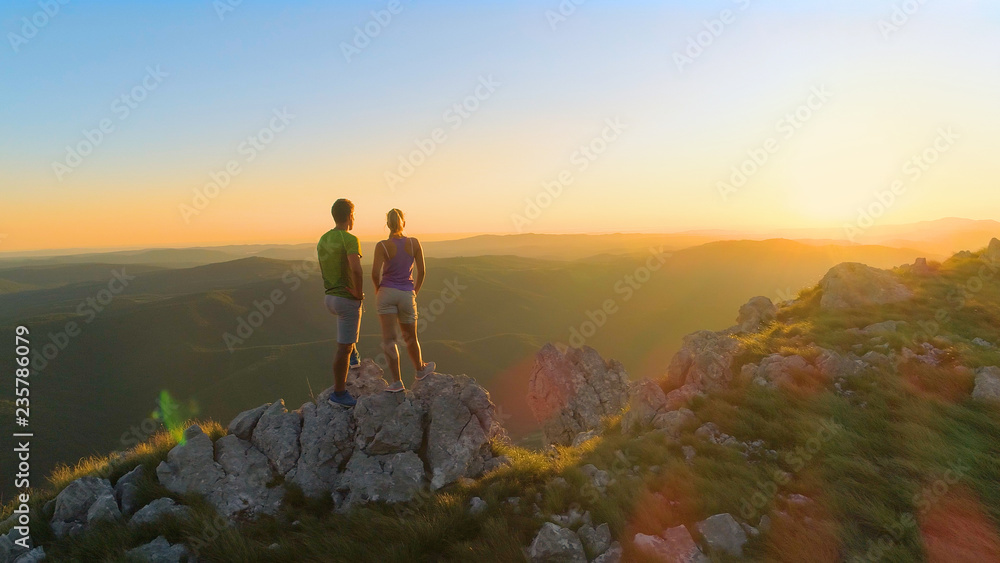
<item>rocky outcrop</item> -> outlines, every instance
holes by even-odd
[[[994,366],[977,369],[976,372],[975,386],[972,395],[976,399],[993,402],[1000,404],[1000,368]]]
[[[128,551],[127,555],[130,560],[144,561],[150,563],[184,563],[195,560],[186,547],[181,544],[171,545],[165,537],[160,536],[151,542]]]
[[[748,540],[745,530],[730,514],[718,514],[696,524],[697,529],[712,552],[721,551],[732,557],[741,558],[743,554],[743,548]]]
[[[193,514],[192,510],[186,506],[178,505],[173,499],[167,498],[162,498],[153,501],[136,512],[129,522],[130,526],[140,526],[157,523],[164,518],[174,518],[178,520],[186,520],[191,518]]]
[[[778,311],[777,308],[769,298],[761,296],[753,298],[739,309],[737,320],[736,331],[744,333],[754,332],[769,323],[775,320]]]
[[[543,525],[528,549],[528,557],[532,563],[587,563],[587,558],[583,544],[577,534],[570,530],[553,523],[549,522]]]
[[[819,283],[822,293],[820,305],[824,309],[843,309],[895,303],[908,300],[913,297],[913,292],[905,286],[890,272],[858,263],[843,263],[832,268]]]
[[[60,538],[79,533],[88,525],[101,519],[121,517],[115,499],[115,493],[108,480],[95,477],[83,477],[72,482],[58,494],[55,500],[55,510],[50,522],[51,527],[56,536]],[[111,504],[115,505],[112,510]]]
[[[540,423],[547,444],[570,445],[578,434],[599,428],[602,417],[619,415],[628,401],[629,379],[624,367],[615,360],[606,361],[592,348],[569,348],[563,351],[548,343],[538,353],[529,385],[528,402],[536,420]]]
[[[764,358],[757,364],[750,364],[744,365],[741,371],[741,376],[748,378],[760,385],[775,387],[785,387],[793,385],[797,376],[812,377],[819,375],[820,371],[804,358],[798,355],[784,356],[780,354],[773,354]]]
[[[993,238],[984,252],[982,256],[983,260],[992,264],[996,264],[1000,263],[1000,240]]]
[[[706,563],[710,560],[702,553],[688,531],[684,526],[678,526],[664,531],[658,536],[642,534],[636,534],[633,540],[633,545],[638,552],[650,560],[665,563]]]
[[[684,337],[681,349],[676,353],[668,367],[667,381],[670,387],[679,388],[685,385],[692,385],[701,390],[726,387],[733,378],[733,360],[740,350],[739,342],[726,332],[699,331]]]
[[[493,456],[492,441],[506,439],[488,393],[470,377],[432,374],[404,393],[386,393],[380,368],[369,360],[349,373],[348,385],[359,397],[357,406],[350,410],[328,402],[329,390],[296,411],[288,411],[281,400],[239,414],[228,427],[231,433],[214,443],[197,425],[186,429],[184,442],[173,448],[157,469],[158,481],[174,494],[199,494],[220,513],[230,518],[251,518],[276,512],[285,498],[281,480],[298,487],[309,497],[331,496],[341,510],[372,500],[393,503],[410,501],[424,488],[438,489],[464,478],[475,477],[503,462]]]

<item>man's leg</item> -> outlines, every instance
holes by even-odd
[[[392,381],[401,381],[401,373],[398,349],[396,342],[396,325],[398,321],[398,315],[394,314],[379,314],[382,333],[382,349],[385,355]]]
[[[346,381],[348,373],[349,361],[352,352],[356,344],[338,344],[337,351],[335,356],[333,365],[334,379],[334,389],[337,393],[346,391]]]

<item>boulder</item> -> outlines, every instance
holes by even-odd
[[[194,560],[187,548],[181,544],[171,545],[165,537],[160,536],[151,542],[142,546],[129,550],[126,555],[131,560],[137,560],[152,563],[184,563]]]
[[[361,451],[356,451],[347,464],[345,472],[339,476],[334,499],[340,510],[345,510],[359,503],[372,502],[400,503],[414,499],[423,487],[425,479],[424,463],[414,451],[381,456],[369,456]]]
[[[628,402],[629,378],[622,364],[614,360],[606,361],[592,348],[569,348],[563,351],[547,343],[538,353],[529,383],[528,403],[536,420],[541,424],[545,440],[548,444],[569,445],[579,433],[599,428],[602,417],[618,415]]]
[[[823,349],[815,361],[815,365],[821,375],[828,380],[849,379],[862,376],[869,371],[870,366],[853,352],[843,355],[831,350]]]
[[[423,413],[413,402],[411,392],[401,393],[379,393],[360,398],[353,412],[357,425],[355,446],[369,455],[386,455],[419,449],[423,436]]]
[[[337,482],[337,474],[342,471],[354,450],[355,430],[355,420],[351,411],[331,404],[326,400],[322,400],[317,403],[307,403],[301,408],[303,423],[300,439],[301,452],[296,468],[289,472],[287,480],[301,488],[304,494],[313,498],[319,498],[332,492]]]
[[[596,556],[604,553],[611,547],[612,537],[610,527],[605,522],[596,527],[586,524],[580,527],[577,533],[586,552],[591,556]]]
[[[54,513],[50,523],[57,537],[61,538],[79,532],[88,521],[90,510],[98,500],[102,500],[103,508],[94,515],[99,518],[104,516],[108,496],[114,502],[114,491],[107,479],[88,476],[75,480],[68,485],[57,495]]]
[[[704,556],[684,526],[678,526],[665,531],[659,536],[636,534],[633,540],[633,545],[638,552],[651,560],[666,563],[708,563],[708,558]]]
[[[683,428],[689,424],[697,420],[696,415],[690,410],[686,408],[662,413],[655,416],[652,422],[653,428],[674,439],[679,439]]]
[[[718,514],[696,524],[696,528],[712,551],[721,551],[733,557],[739,558],[743,557],[743,548],[748,540],[746,532],[738,522],[729,514]]]
[[[668,367],[668,385],[674,389],[690,384],[704,390],[726,387],[733,378],[733,360],[741,348],[739,342],[729,334],[709,331],[700,331],[683,337],[681,349],[676,353]]]
[[[115,484],[114,489],[115,497],[121,509],[122,514],[127,517],[132,515],[135,511],[139,509],[138,502],[139,483],[141,482],[145,474],[144,466],[140,465],[120,478]]]
[[[216,490],[209,493],[206,498],[221,514],[232,517],[237,515],[251,519],[260,515],[276,513],[283,498],[284,488],[279,486],[268,487],[275,477],[267,457],[249,442],[240,439],[234,435],[228,435],[215,442],[215,459],[225,473]]]
[[[205,434],[198,425],[193,425],[184,430],[184,440],[168,452],[167,460],[159,464],[156,471],[159,482],[171,492],[181,495],[191,493],[208,495],[218,489],[219,484],[225,476],[224,470],[214,459],[214,446],[209,436]]]
[[[46,554],[43,547],[37,547],[18,557],[15,561],[15,563],[38,563],[46,559]]]
[[[496,406],[492,403],[488,392],[471,378],[463,375],[457,376],[435,373],[417,382],[413,388],[414,401],[426,415],[427,421],[425,438],[426,462],[430,472],[431,488],[437,490],[464,477],[478,477],[488,468],[493,457],[491,445],[492,440],[506,440],[506,434],[496,417]]]
[[[1000,263],[1000,240],[993,238],[984,252],[982,256],[984,261],[992,264],[996,264]]]
[[[594,559],[591,563],[620,563],[623,558],[623,550],[621,546],[618,542],[612,542],[611,546],[602,554]]]
[[[482,498],[478,497],[474,497],[470,500],[469,507],[469,513],[472,515],[476,515],[480,514],[484,512],[488,509],[488,504]]]
[[[89,525],[102,521],[114,522],[120,519],[122,515],[113,491],[103,494],[92,504],[87,513],[86,523]]]
[[[384,372],[372,359],[364,359],[360,366],[349,370],[347,381],[347,389],[354,397],[359,398],[380,393],[386,389],[388,383],[383,376]],[[321,394],[318,402],[326,401],[333,389],[332,387]]]
[[[129,526],[139,526],[158,523],[162,519],[168,517],[173,517],[179,520],[186,520],[191,518],[193,513],[190,508],[178,504],[172,499],[166,497],[155,500],[139,510],[134,514],[129,522]]]
[[[972,394],[973,398],[981,400],[1000,403],[1000,368],[994,366],[976,369],[976,373],[975,386]]]
[[[782,387],[793,385],[797,374],[813,378],[821,372],[804,358],[798,355],[786,356],[779,354],[772,354],[762,359],[759,364],[749,364],[742,367],[741,376],[749,378],[759,385]]]
[[[649,379],[646,379],[633,385],[629,393],[629,407],[622,419],[622,429],[625,433],[632,434],[636,433],[642,429],[651,425],[654,418],[667,407],[667,398],[659,384]]]
[[[843,263],[832,268],[819,283],[822,293],[820,304],[822,309],[843,309],[895,303],[910,300],[913,296],[913,292],[905,286],[890,272],[858,263]]]
[[[574,532],[550,522],[544,524],[530,545],[528,552],[529,560],[533,563],[587,563],[588,560],[581,540]]]
[[[582,445],[590,441],[599,437],[600,435],[597,430],[591,430],[589,431],[580,433],[574,438],[572,443],[572,447],[577,447]]]
[[[261,416],[253,432],[251,441],[253,445],[267,456],[276,472],[281,475],[285,475],[296,466],[300,453],[299,438],[302,426],[302,418],[300,412],[288,412],[282,399],[270,405]]]
[[[762,327],[775,320],[777,316],[777,308],[769,298],[761,296],[753,298],[739,309],[737,320],[736,331],[742,333],[746,333],[755,332]]]
[[[228,433],[246,441],[250,441],[253,433],[261,417],[271,405],[270,402],[253,409],[245,411],[236,416],[230,423],[228,427]]]

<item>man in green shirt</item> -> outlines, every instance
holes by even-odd
[[[339,199],[333,205],[332,214],[337,226],[322,236],[317,246],[318,255],[326,292],[325,302],[328,309],[338,320],[338,347],[333,364],[334,380],[334,391],[329,398],[332,403],[352,408],[357,402],[345,388],[350,358],[355,351],[359,336],[363,297],[363,273],[360,261],[361,255],[358,238],[348,232],[354,227],[354,204],[347,199]]]

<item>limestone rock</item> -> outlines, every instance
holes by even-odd
[[[92,507],[99,499],[106,504],[108,496],[114,503],[114,491],[108,480],[88,476],[73,481],[57,495],[55,509],[51,521],[52,529],[59,538],[79,532],[88,521],[89,512]],[[98,516],[105,516],[103,509]]]
[[[977,369],[976,372],[975,386],[972,395],[975,399],[1000,403],[1000,368],[994,366]]]
[[[46,559],[46,554],[43,547],[37,547],[15,559],[15,563],[38,563]]]
[[[622,419],[622,429],[625,433],[633,434],[645,427],[651,425],[653,420],[667,406],[667,398],[657,382],[646,379],[633,385],[629,393],[629,407]]]
[[[743,554],[743,547],[748,541],[746,533],[737,521],[729,514],[718,514],[700,522],[696,526],[711,550],[719,550],[739,559]]]
[[[391,503],[405,502],[413,499],[423,487],[425,476],[424,463],[415,452],[407,452],[381,456],[369,456],[360,451],[356,451],[347,464],[346,470],[338,479],[337,493],[340,500],[338,506],[342,511],[359,503],[380,501]]]
[[[369,455],[386,455],[419,449],[423,436],[423,413],[414,403],[410,392],[400,393],[383,393],[361,397],[353,412],[357,425],[355,444],[357,448],[364,450]]]
[[[251,443],[265,454],[278,474],[285,475],[296,466],[300,453],[299,438],[302,426],[302,418],[300,412],[288,412],[283,401],[279,400],[271,405],[261,416],[253,432]]]
[[[296,468],[287,474],[288,481],[299,486],[307,496],[317,498],[330,493],[336,485],[338,472],[342,471],[354,450],[355,428],[355,420],[351,411],[332,405],[326,400],[321,400],[317,403],[306,403],[302,408],[303,427],[300,436],[300,445],[301,451]]]
[[[581,445],[599,437],[599,433],[595,430],[591,430],[589,431],[580,433],[574,438],[572,443],[572,447],[577,447]]]
[[[165,461],[160,463],[156,471],[159,482],[170,491],[176,494],[194,493],[208,495],[217,489],[226,472],[214,460],[214,446],[209,436],[205,434],[199,426],[193,425],[184,431],[184,442],[171,449]]]
[[[254,430],[263,414],[271,406],[270,402],[253,409],[245,411],[236,416],[230,423],[228,427],[228,433],[246,441],[250,441]]]
[[[741,377],[748,377],[758,384],[770,386],[783,387],[794,384],[796,376],[800,375],[810,377],[818,376],[820,372],[804,358],[798,355],[786,356],[779,354],[772,354],[762,359],[758,365],[750,364],[743,366],[741,373]]]
[[[129,558],[150,563],[183,563],[194,560],[187,548],[183,544],[171,545],[164,536],[160,536],[151,542],[142,546],[130,550],[126,553]]]
[[[621,563],[623,556],[623,550],[621,546],[618,542],[612,542],[611,546],[602,554],[594,559],[592,563]]]
[[[653,427],[670,437],[678,440],[681,436],[681,431],[683,427],[697,420],[695,414],[687,408],[658,414],[654,418],[652,422]]]
[[[145,472],[144,467],[140,465],[120,478],[115,484],[114,489],[115,497],[121,509],[122,514],[127,517],[132,515],[135,511],[139,509],[137,496],[138,494],[138,483],[143,479]]]
[[[596,527],[596,528],[588,524],[581,526],[577,533],[586,552],[593,556],[605,553],[610,548],[612,539],[610,528],[607,523],[603,523]]]
[[[655,536],[637,533],[633,540],[633,544],[637,551],[652,560],[667,563],[707,563],[708,559],[701,552],[684,525],[665,530],[660,536]]]
[[[435,490],[452,483],[463,477],[477,477],[485,471],[493,456],[490,444],[492,440],[506,440],[506,435],[496,416],[496,406],[491,402],[488,392],[467,376],[454,376],[436,373],[417,382],[413,388],[414,401],[426,415],[428,421],[425,438],[426,450],[426,461],[430,471],[431,487]]]
[[[889,271],[874,268],[858,263],[843,263],[832,268],[819,283],[823,292],[820,303],[821,309],[842,309],[894,303],[908,300],[913,297],[913,292],[905,286]]]
[[[102,521],[116,521],[123,517],[112,490],[103,494],[92,504],[87,513],[86,521],[87,525]]]
[[[739,342],[729,334],[706,331],[700,331],[684,337],[681,348],[673,358],[668,368],[668,385],[675,388],[690,384],[705,390],[724,387],[733,379],[733,360],[740,350]]]
[[[225,476],[219,483],[218,488],[207,495],[207,499],[221,514],[232,517],[238,515],[252,519],[260,515],[276,513],[283,498],[284,490],[281,486],[267,487],[275,478],[267,457],[249,442],[240,439],[234,435],[228,435],[215,442],[215,458],[225,472]]]
[[[993,238],[990,242],[986,250],[983,254],[983,260],[993,264],[1000,263],[1000,240]]]
[[[763,326],[775,320],[777,313],[777,308],[769,298],[761,296],[753,298],[739,309],[736,330],[744,333],[755,332]]]
[[[549,522],[544,524],[530,545],[528,552],[529,559],[533,563],[587,563],[588,560],[582,543],[577,534],[570,530]]]
[[[624,367],[615,360],[606,361],[592,348],[568,348],[563,352],[551,344],[547,344],[537,354],[534,368],[529,384],[528,402],[535,418],[541,425],[546,442],[550,444],[569,445],[579,433],[599,428],[602,417],[620,414],[628,399],[629,379]]]
[[[191,509],[185,506],[179,505],[170,498],[162,498],[153,501],[135,513],[129,522],[129,526],[139,526],[149,524],[155,524],[165,517],[174,517],[180,520],[190,519],[192,515]]]

